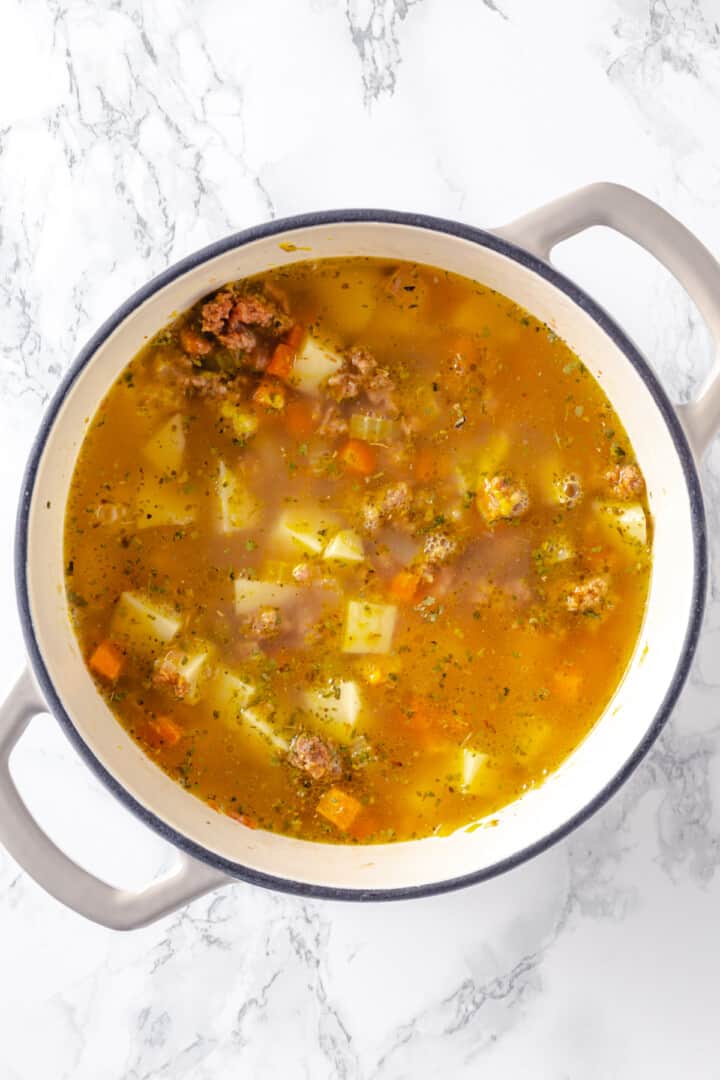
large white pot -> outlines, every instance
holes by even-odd
[[[680,419],[648,366],[628,338],[592,300],[548,264],[554,243],[594,223],[622,230],[656,254],[687,287],[717,336],[720,325],[720,266],[691,234],[654,204],[629,190],[605,184],[582,190],[491,233],[423,216],[365,210],[316,214],[275,222],[231,237],[177,264],[130,299],[100,330],[82,352],[51,403],[30,458],[19,510],[17,537],[17,593],[31,666],[0,712],[0,839],[21,865],[53,895],[91,919],[120,929],[142,925],[234,877],[297,893],[338,899],[388,899],[430,894],[484,879],[540,852],[590,815],[630,774],[657,735],[682,687],[699,634],[706,584],[706,546],[704,516],[695,460],[708,444],[720,415],[720,379],[712,377],[697,403],[684,409]],[[646,620],[633,660],[619,689],[589,736],[546,783],[496,814],[498,825],[441,838],[370,847],[323,845],[238,827],[174,783],[138,748],[113,717],[88,674],[69,622],[63,584],[63,514],[75,460],[88,424],[104,394],[128,360],[161,325],[221,283],[309,257],[368,255],[430,263],[483,282],[514,299],[548,324],[584,359],[622,418],[646,477],[655,524],[654,563]],[[137,894],[111,888],[74,864],[39,830],[13,785],[7,761],[30,718],[48,706],[87,762],[120,800],[180,849],[174,873]]]

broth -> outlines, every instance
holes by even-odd
[[[306,261],[221,287],[165,327],[128,364],[101,404],[86,434],[74,472],[65,523],[66,590],[74,627],[90,670],[117,719],[162,768],[192,792],[243,824],[314,840],[370,844],[446,833],[486,816],[544,780],[580,742],[607,706],[631,658],[643,618],[651,565],[651,522],[643,478],[622,424],[596,381],[563,341],[511,300],[477,283],[431,267],[366,258]]]

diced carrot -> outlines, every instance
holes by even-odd
[[[296,437],[303,437],[311,434],[314,429],[313,410],[311,403],[304,399],[299,398],[288,403],[284,414],[287,430]]]
[[[281,411],[285,408],[286,400],[286,392],[284,386],[276,379],[269,378],[261,381],[253,395],[253,401],[257,404],[271,411]]]
[[[362,805],[358,800],[341,789],[334,787],[324,793],[318,802],[316,808],[320,814],[342,831],[346,831],[350,828],[362,809]]]
[[[378,830],[378,823],[374,816],[366,811],[358,816],[347,830],[350,836],[357,840],[362,842]]]
[[[364,441],[357,439],[350,439],[340,451],[339,456],[349,470],[358,474],[366,476],[372,474],[375,469],[376,461],[375,451]]]
[[[421,482],[427,482],[436,474],[437,466],[437,455],[430,447],[424,446],[418,450],[413,463],[413,469],[416,479]]]
[[[552,678],[554,687],[559,697],[568,702],[576,701],[579,697],[583,681],[582,676],[579,672],[569,667],[560,667],[553,672]]]
[[[447,747],[449,741],[455,741],[467,733],[468,723],[460,716],[454,714],[451,708],[442,706],[430,698],[415,693],[404,708],[400,710],[400,721],[407,728],[412,731],[415,738],[426,750],[433,751]]]
[[[177,744],[182,737],[183,732],[179,725],[173,721],[170,717],[161,715],[152,720],[148,721],[146,738],[150,745],[156,748],[163,746],[171,747]]]
[[[394,598],[403,603],[410,603],[415,599],[420,581],[420,575],[407,570],[400,570],[393,578],[390,583],[389,592]]]
[[[119,647],[109,640],[105,640],[98,645],[89,660],[89,665],[92,670],[102,677],[114,682],[119,676],[125,664],[125,658]]]
[[[255,819],[245,814],[236,811],[232,809],[228,809],[226,812],[229,817],[250,829],[257,829],[257,824]]]
[[[286,380],[290,378],[293,370],[296,353],[302,342],[305,332],[300,325],[296,323],[286,335],[283,341],[276,347],[266,371],[270,375]]]
[[[295,358],[295,350],[286,344],[280,343],[275,349],[269,364],[266,369],[267,374],[286,380],[288,379],[292,372]]]
[[[284,340],[285,344],[293,350],[294,354],[302,343],[305,336],[305,329],[299,324],[295,324],[287,334]]]

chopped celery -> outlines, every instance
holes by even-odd
[[[355,562],[364,561],[364,549],[363,540],[357,532],[349,530],[339,530],[326,547],[323,554],[323,559]]]
[[[296,354],[292,372],[292,383],[302,392],[309,394],[316,394],[324,381],[331,375],[339,369],[342,364],[342,358],[328,345],[320,342],[308,333]]]
[[[467,793],[472,793],[482,786],[487,777],[485,772],[489,758],[488,754],[465,748],[461,752],[461,762],[462,790]]]
[[[143,596],[132,592],[123,592],[117,602],[110,626],[110,636],[115,640],[127,645],[130,650],[144,656],[155,656],[173,639],[180,629],[182,622],[181,618],[174,612],[149,600]]]
[[[343,645],[343,651],[347,653],[367,653],[382,654],[390,651],[398,608],[394,605],[378,604],[362,601],[349,601],[347,606]]]
[[[177,473],[180,469],[184,453],[186,440],[182,414],[178,413],[166,421],[154,434],[143,447],[143,455],[162,473]]]
[[[258,735],[278,750],[286,751],[290,748],[288,742],[276,732],[270,721],[273,711],[268,704],[260,704],[242,709],[240,713],[241,728],[252,730],[253,734]]]
[[[353,681],[331,680],[326,686],[305,692],[304,697],[305,706],[318,720],[331,729],[334,736],[342,741],[349,738],[352,734],[362,708],[362,702],[357,683]]]
[[[223,533],[229,533],[251,529],[257,525],[260,514],[260,502],[249,489],[243,477],[230,469],[221,461],[219,467],[217,483],[220,528]]]
[[[337,528],[337,519],[331,514],[312,507],[295,507],[285,510],[281,515],[274,529],[274,537],[283,547],[319,554],[325,549],[329,538]]]
[[[235,595],[235,612],[240,615],[249,614],[263,606],[282,607],[297,598],[301,591],[300,587],[252,579],[236,578],[234,583]]]
[[[614,537],[618,536],[626,543],[644,546],[647,541],[647,522],[643,507],[638,503],[624,503],[596,502],[594,507],[600,519]]]
[[[353,413],[350,422],[350,433],[352,437],[374,444],[387,444],[397,436],[398,426],[395,420],[360,413]]]

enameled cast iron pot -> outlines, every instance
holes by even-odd
[[[696,464],[720,424],[720,374],[713,372],[696,402],[675,409],[636,347],[604,311],[548,262],[554,244],[595,224],[622,231],[658,257],[683,283],[720,342],[720,266],[695,237],[654,203],[622,187],[601,183],[582,189],[492,232],[424,216],[371,210],[333,211],[277,221],[234,235],[176,264],[127,301],[84,348],[53,399],[31,453],[20,501],[16,543],[17,594],[30,665],[0,712],[0,840],[22,867],[56,898],[87,917],[108,926],[127,929],[147,924],[203,893],[237,878],[293,893],[336,899],[379,900],[429,895],[490,878],[542,851],[592,814],[632,772],[662,728],[686,678],[700,630],[706,587],[706,528]],[[630,668],[599,722],[562,767],[541,786],[497,814],[498,826],[394,845],[366,847],[324,845],[246,829],[212,810],[169,778],[139,749],[112,716],[85,667],[69,621],[63,585],[63,515],[74,463],[90,418],[123,366],[159,327],[219,284],[309,256],[369,255],[429,263],[489,284],[544,320],[576,351],[599,381],[624,422],[646,478],[655,525],[654,564],[646,619]],[[88,764],[120,800],[179,849],[176,869],[138,893],[114,889],[75,864],[41,830],[21,799],[10,774],[9,758],[32,716],[49,708]]]

